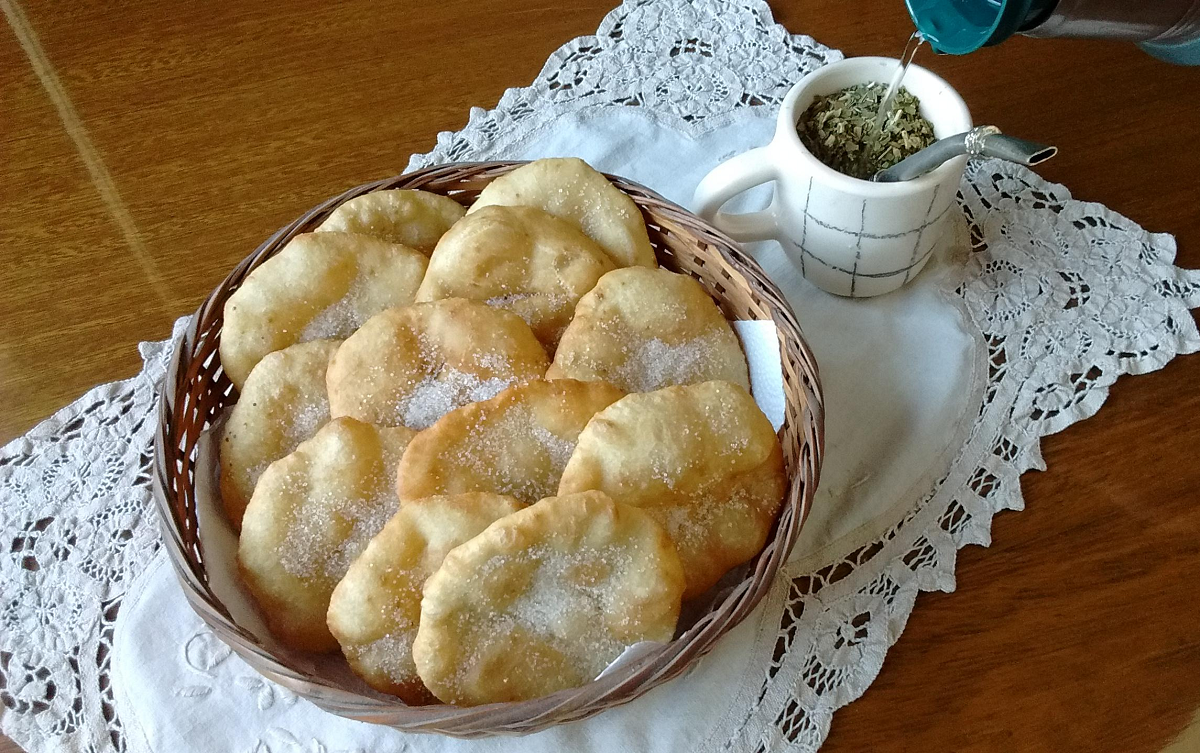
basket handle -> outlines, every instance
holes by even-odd
[[[744,242],[777,239],[778,227],[773,202],[771,207],[765,210],[748,213],[732,214],[720,211],[721,207],[734,196],[754,187],[778,178],[769,145],[749,150],[718,165],[701,180],[695,191],[693,199],[697,214],[737,241]]]

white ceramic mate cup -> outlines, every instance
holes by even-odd
[[[803,146],[796,132],[796,122],[814,99],[860,83],[889,83],[899,61],[880,57],[857,57],[831,63],[805,76],[786,95],[779,111],[775,136],[768,145],[750,150],[719,165],[700,181],[693,199],[698,214],[738,241],[777,240],[804,277],[828,292],[843,296],[869,297],[893,291],[914,277],[925,265],[946,228],[967,159],[961,156],[912,181],[878,183],[852,178],[824,165]],[[939,139],[970,130],[972,122],[964,101],[941,77],[911,64],[902,85],[920,99],[920,110]],[[767,210],[745,214],[721,213],[721,205],[740,192],[773,180],[775,194]]]

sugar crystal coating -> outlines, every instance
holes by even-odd
[[[668,532],[678,550],[688,582],[685,598],[697,597],[714,585],[728,570],[761,552],[783,499],[786,483],[782,451],[773,427],[745,390],[729,382],[712,381],[628,395],[597,414],[583,431],[560,482],[559,495],[594,488],[646,511]]]
[[[657,262],[642,215],[632,199],[584,161],[576,158],[550,158],[536,160],[492,181],[482,192],[470,209],[468,214],[477,212],[488,206],[534,206],[575,225],[600,246],[618,266],[632,266],[657,267]]]
[[[722,357],[722,348],[728,346],[728,339],[719,331],[712,331],[675,343],[668,343],[657,337],[642,341],[629,342],[628,357],[615,371],[619,383],[628,385],[632,392],[650,391],[666,386],[692,383],[704,380],[712,368],[712,364]]]
[[[519,501],[498,495],[474,493],[431,497],[405,503],[400,511],[377,533],[334,590],[329,603],[328,624],[352,668],[375,689],[402,697],[409,704],[429,703],[435,700],[418,678],[410,649],[418,628],[423,583],[435,572],[448,552],[477,535],[493,522],[522,508]]]
[[[438,422],[418,435],[401,460],[397,492],[403,501],[432,495],[480,491],[509,495],[528,503],[554,495],[579,433],[595,413],[621,397],[623,392],[604,383],[569,380],[535,381],[511,387],[490,400],[470,404],[446,414]]]
[[[636,267],[616,270],[605,275],[577,306],[574,318],[563,334],[547,377],[607,381],[629,392],[647,392],[669,386],[695,383],[716,379],[730,381],[749,390],[749,368],[736,335],[718,307],[694,279],[665,270]]]
[[[545,352],[528,326],[517,315],[478,302],[459,299],[448,299],[387,310],[370,319],[340,347],[330,364],[327,382],[332,416],[349,416],[381,426],[405,426],[417,430],[428,427],[447,412],[469,403],[490,398],[509,386],[540,377],[548,365]]]
[[[394,492],[395,474],[400,455],[414,433],[404,428],[379,428],[348,418],[333,419],[292,453],[270,465],[264,473],[246,511],[237,555],[244,579],[262,609],[273,634],[290,647],[306,650],[332,650],[337,645],[324,622],[330,596],[353,562],[400,507]]]
[[[532,699],[590,681],[627,647],[642,640],[667,641],[674,635],[684,577],[673,548],[662,529],[644,512],[615,502],[598,491],[550,498],[495,522],[482,533],[449,553],[436,573],[426,582],[413,658],[424,684],[443,702],[463,705]]]
[[[369,315],[364,312],[362,285],[362,279],[360,276],[343,297],[318,312],[305,326],[300,335],[300,340],[304,341],[316,339],[343,338],[347,337],[359,328]]]
[[[513,378],[504,379],[495,377],[486,379],[451,368],[445,369],[439,374],[426,376],[412,388],[411,392],[398,407],[398,423],[418,430],[426,428],[457,407],[492,398],[513,383]]]
[[[251,371],[264,356],[297,343],[348,337],[369,317],[389,307],[411,304],[425,272],[427,258],[411,248],[358,234],[344,232],[303,233],[294,237],[279,252],[256,267],[226,301],[219,347],[223,369],[240,390]]]
[[[553,351],[581,296],[590,290],[601,276],[616,266],[606,253],[576,227],[537,208],[522,206],[489,206],[468,215],[443,236],[430,259],[428,271],[417,294],[418,302],[453,297],[469,298],[512,311],[526,321],[548,351]]]
[[[451,198],[428,192],[408,189],[390,189],[376,191],[350,199],[335,209],[327,219],[317,228],[317,232],[345,231],[363,234],[414,248],[427,256],[431,253],[439,238],[465,213],[465,209]]]
[[[223,506],[235,529],[240,528],[243,513],[262,474],[270,463],[294,451],[301,442],[310,437],[331,418],[325,388],[326,365],[340,341],[321,340],[299,344],[268,354],[252,371],[224,427],[220,448],[220,488]]]

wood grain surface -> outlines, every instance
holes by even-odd
[[[439,131],[461,129],[471,106],[493,107],[506,87],[528,84],[560,43],[594,31],[610,3],[492,2],[221,2],[61,3],[48,0],[0,0],[7,22],[0,41],[0,442],[14,438],[94,385],[138,372],[137,341],[165,338],[174,319],[192,310],[228,269],[286,220],[345,187],[401,171],[412,152],[429,151]],[[1184,356],[1157,373],[1119,381],[1099,415],[1043,442],[1049,470],[1023,478],[1027,511],[996,517],[991,548],[968,547],[958,556],[957,593],[924,595],[869,692],[834,717],[826,751],[1199,751],[1200,650],[1200,358]],[[919,58],[963,93],[977,121],[1060,146],[1060,156],[1040,171],[1081,198],[1104,203],[1151,230],[1176,234],[1181,265],[1200,268],[1200,69],[1171,68],[1123,44],[1019,39],[963,58]],[[778,21],[849,54],[898,54],[911,28],[900,0],[772,2]],[[0,737],[0,753],[19,750]]]

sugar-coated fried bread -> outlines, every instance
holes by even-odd
[[[497,521],[473,539],[451,551],[425,586],[419,628],[413,647],[413,659],[424,684],[443,702],[466,706],[536,698],[591,681],[627,647],[640,641],[669,641],[674,635],[684,581],[677,555],[663,530],[644,511],[614,502],[602,493],[591,492],[547,499]]]
[[[559,486],[559,495],[594,489],[606,492],[612,499],[643,509],[664,527],[677,547],[687,581],[686,599],[698,596],[714,585],[727,570],[750,559],[763,548],[785,493],[786,482],[781,445],[769,421],[744,389],[728,382],[711,381],[694,385],[671,387],[648,393],[630,394],[595,415],[582,432]]]
[[[342,231],[358,233],[405,245],[429,255],[442,235],[465,214],[465,209],[453,199],[429,192],[407,189],[392,189],[375,191],[349,200],[336,208],[326,220],[318,227],[316,231]]]
[[[325,622],[331,594],[355,559],[397,510],[399,502],[394,493],[394,476],[399,457],[414,432],[403,428],[379,428],[348,418],[333,419],[290,454],[268,466],[245,512],[237,557],[244,580],[261,607],[271,632],[284,644],[300,650],[329,651],[338,647]]]
[[[353,670],[375,689],[401,697],[408,705],[437,702],[417,675],[411,648],[417,632],[424,581],[436,571],[449,551],[480,533],[491,523],[524,507],[520,502],[509,497],[482,492],[431,497],[405,503],[368,545],[333,591],[327,616],[328,625]]]
[[[641,212],[633,200],[585,162],[577,158],[549,158],[534,161],[492,181],[481,193],[469,211],[473,213],[487,206],[497,205],[537,207],[574,224],[599,244],[619,267],[632,266],[657,267],[657,262]]]
[[[291,346],[269,354],[258,363],[244,384],[238,401],[232,409],[224,428],[220,446],[220,490],[224,508],[235,530],[240,529],[243,514],[260,476],[270,463],[290,453],[303,441],[311,437],[330,417],[325,385],[327,364],[341,342],[334,340],[318,340]]]
[[[398,474],[398,495],[403,502],[437,494],[452,494],[471,491],[491,492],[510,495],[528,504],[555,494],[562,474],[580,432],[595,413],[619,399],[624,393],[606,383],[565,380],[548,381],[536,380],[507,389],[490,400],[469,404],[445,415],[436,423],[416,436],[402,458]]]
[[[387,310],[370,319],[338,349],[329,366],[327,381],[331,415],[353,417],[379,426],[405,426],[418,430],[428,427],[445,414],[467,403],[489,399],[509,386],[542,377],[548,365],[546,353],[526,323],[513,313],[464,299],[448,299]]]
[[[384,309],[413,303],[425,271],[427,257],[409,247],[346,231],[298,234],[277,254],[252,271],[225,303],[220,348],[222,366],[239,390],[255,365],[267,354],[297,343],[320,339],[345,339],[371,316]]]
[[[512,311],[526,321],[546,348],[551,352],[573,314],[577,302],[605,273],[617,267],[599,246],[571,224],[536,208],[520,206],[490,206],[471,213],[448,231],[439,242],[430,259],[429,268],[415,299],[421,302],[454,297],[469,298]]]
[[[723,379],[749,389],[748,364],[737,337],[717,306],[700,285],[690,277],[665,270],[633,267],[607,273],[576,307],[575,316],[563,334],[547,377],[607,381],[628,392],[646,392],[668,386]]]

